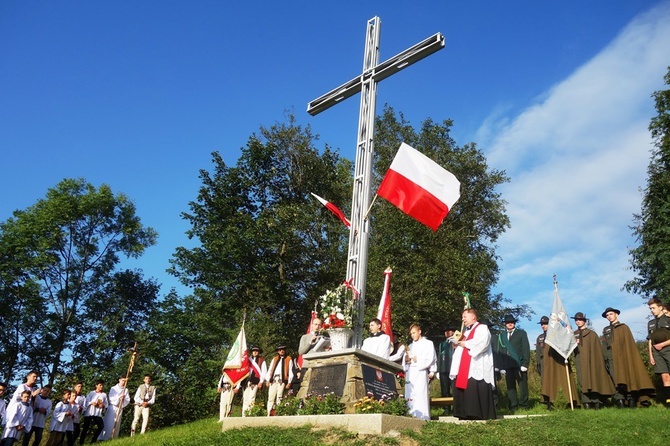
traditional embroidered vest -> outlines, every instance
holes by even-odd
[[[280,368],[281,372],[281,381],[287,384],[288,380],[290,363],[291,363],[291,357],[287,355],[283,357],[277,356],[274,357],[271,366],[271,370],[269,374],[271,381],[274,380],[274,376],[280,373],[275,373],[275,370],[280,361],[284,361],[282,367]]]
[[[148,391],[146,385],[141,385],[140,388],[140,397],[142,401],[147,402],[151,400],[155,392],[155,386],[149,386],[149,387]]]

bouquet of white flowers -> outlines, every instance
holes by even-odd
[[[323,328],[351,328],[352,324],[354,303],[353,293],[343,284],[332,290],[327,290],[326,293],[319,298],[319,303],[322,310],[323,324]]]

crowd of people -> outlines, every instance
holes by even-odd
[[[82,446],[90,436],[90,443],[118,438],[123,410],[130,402],[130,396],[126,387],[127,381],[126,377],[119,377],[118,383],[111,388],[108,393],[104,392],[104,380],[97,381],[94,388],[85,397],[82,393],[83,382],[76,382],[72,389],[63,389],[60,394],[60,399],[55,406],[51,400],[52,386],[48,384],[41,388],[37,386],[38,372],[32,371],[27,374],[24,384],[19,384],[8,403],[2,397],[7,387],[4,383],[0,383],[0,415],[4,428],[0,446],[10,446],[19,441],[25,446],[37,446],[41,443],[44,431],[48,424],[49,434],[46,446],[74,446],[77,442]],[[132,436],[142,417],[141,433],[145,433],[148,425],[150,407],[155,403],[156,389],[151,383],[152,377],[146,374],[134,397],[135,411],[131,429]]]
[[[670,402],[670,319],[667,309],[660,300],[654,298],[647,302],[653,317],[648,323],[647,345],[650,363],[661,382],[661,388],[655,389],[636,343],[629,328],[619,320],[620,310],[608,306],[602,314],[609,322],[600,336],[587,327],[588,320],[584,313],[578,312],[572,317],[577,328],[574,332],[576,343],[571,362],[546,342],[547,330],[552,320],[543,315],[539,322],[543,331],[536,341],[536,370],[541,379],[541,402],[552,411],[560,389],[571,406],[586,409],[598,409],[608,404],[621,408],[644,407],[651,405],[651,399],[658,395],[658,400],[667,406]],[[444,331],[446,340],[438,345],[437,360],[440,379],[449,368],[451,381],[441,383],[442,396],[454,396],[453,415],[461,419],[494,419],[497,403],[496,382],[505,378],[509,413],[529,408],[528,374],[531,352],[529,340],[525,331],[516,327],[517,319],[509,314],[504,318],[505,330],[492,335],[486,326],[478,324],[475,310],[465,310],[463,314],[464,332],[460,337],[451,327]],[[575,367],[577,381],[572,380],[571,365]]]
[[[408,330],[412,342],[405,346],[398,341],[399,333],[393,332],[395,342],[381,330],[381,321],[374,319],[369,322],[370,335],[363,341],[362,350],[402,365],[405,376],[405,396],[412,416],[421,419],[430,419],[429,382],[434,378],[439,379],[441,396],[453,398],[453,408],[448,409],[456,418],[468,420],[495,419],[499,404],[497,382],[504,379],[507,391],[508,413],[529,408],[528,374],[531,361],[531,346],[526,331],[517,327],[517,319],[510,314],[504,317],[504,330],[494,334],[486,324],[479,323],[476,309],[465,309],[462,314],[462,333],[452,325],[444,330],[444,340],[437,345],[423,336],[421,326],[413,323]],[[543,331],[535,343],[536,371],[541,380],[540,401],[552,411],[561,390],[565,396],[565,400],[574,407],[598,409],[608,404],[621,408],[627,407],[648,406],[656,394],[666,406],[670,401],[670,318],[665,306],[657,299],[650,299],[648,305],[653,317],[649,322],[647,343],[650,363],[661,379],[662,387],[655,389],[630,329],[618,319],[620,310],[609,307],[601,315],[609,321],[601,337],[588,327],[588,318],[580,311],[573,318],[577,328],[574,333],[576,344],[569,361],[546,342],[546,331],[552,319],[543,315],[538,323]],[[271,416],[287,391],[298,392],[302,371],[298,359],[287,355],[286,345],[279,345],[273,358],[267,362],[262,358],[260,347],[251,347],[251,372],[248,378],[233,387],[224,373],[217,388],[221,394],[220,421],[231,414],[233,395],[242,391],[242,416],[246,416],[248,410],[254,403],[259,389],[268,388],[267,415]],[[323,335],[321,319],[314,318],[309,332],[299,340],[298,355],[326,351],[330,348],[330,340]],[[572,365],[576,370],[576,383],[572,377]]]

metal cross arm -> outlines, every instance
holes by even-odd
[[[379,82],[412,64],[444,48],[445,44],[445,37],[439,32],[420,42],[349,81],[314,100],[309,103],[306,111],[313,116],[360,92],[364,81],[372,77],[375,82]]]

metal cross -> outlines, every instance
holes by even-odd
[[[372,177],[373,146],[377,83],[410,65],[445,47],[445,39],[441,33],[437,33],[389,59],[379,64],[379,46],[381,21],[377,16],[368,21],[367,26],[366,41],[362,74],[309,103],[307,111],[312,117],[361,91],[361,95],[351,214],[351,224],[349,241],[346,279],[351,281],[352,285],[361,292],[355,304],[357,317],[354,323],[354,346],[359,349],[362,344],[362,332],[364,323],[365,296],[369,234],[369,221],[365,218],[371,199],[370,189]]]

